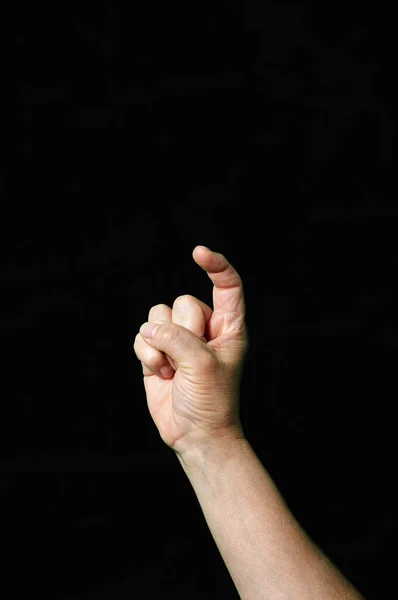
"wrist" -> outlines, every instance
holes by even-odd
[[[228,462],[241,452],[244,447],[249,443],[241,427],[224,432],[217,435],[209,436],[189,445],[183,452],[176,452],[177,457],[187,475],[192,472],[208,470],[214,466],[218,469],[223,467]]]

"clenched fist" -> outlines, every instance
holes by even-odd
[[[141,326],[134,343],[134,350],[143,367],[144,383],[149,411],[164,442],[178,454],[182,454],[193,445],[207,439],[231,434],[244,437],[239,413],[240,387],[244,359],[249,347],[245,318],[245,304],[241,278],[225,257],[202,246],[196,246],[193,252],[194,261],[206,271],[213,284],[213,309],[193,296],[187,295],[177,298],[171,308],[163,304],[153,306],[149,311],[148,322]]]

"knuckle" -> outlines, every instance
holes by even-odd
[[[160,353],[156,352],[156,353],[151,354],[146,361],[146,365],[149,367],[152,372],[157,372],[161,369],[160,368],[164,363],[164,359]]]
[[[159,303],[159,304],[152,306],[149,312],[149,316],[148,319],[151,320],[151,315],[155,314],[154,313],[168,308],[166,304],[162,303]]]
[[[137,352],[137,350],[141,336],[139,333],[137,333],[134,340],[133,347],[134,351]]]
[[[136,356],[139,360],[142,360],[145,352],[145,343],[140,334],[138,333],[135,337],[135,339],[133,345],[133,349]]]
[[[159,332],[160,338],[166,342],[166,343],[170,343],[173,344],[179,337],[179,333],[178,329],[171,324],[165,324],[160,328]]]
[[[174,306],[181,304],[185,304],[193,301],[194,299],[194,297],[192,295],[188,294],[183,294],[185,295],[181,295],[176,298],[173,305]]]

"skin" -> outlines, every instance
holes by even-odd
[[[136,355],[142,363],[148,408],[163,440],[174,451],[195,492],[212,535],[234,582],[240,598],[250,600],[365,600],[358,591],[312,541],[294,517],[270,476],[259,460],[244,434],[239,417],[239,394],[244,358],[248,349],[248,339],[244,320],[245,306],[241,279],[234,268],[223,256],[198,245],[193,252],[194,261],[206,271],[213,284],[213,309],[190,295],[178,297],[171,308],[162,304],[152,307],[148,316],[148,322],[159,327],[149,338],[143,325],[134,342]],[[161,375],[161,367],[173,366],[170,376]]]
[[[137,333],[134,344],[134,350],[143,367],[144,383],[149,411],[164,442],[176,452],[181,454],[193,443],[211,437],[233,433],[243,435],[239,414],[239,392],[244,360],[249,345],[245,319],[245,305],[242,282],[236,270],[223,255],[212,251],[202,246],[197,246],[193,252],[193,259],[208,275],[213,284],[213,309],[195,297],[188,295],[178,297],[171,308],[164,304],[154,305],[149,312],[147,321],[160,326],[152,340]],[[172,366],[172,371],[165,375],[161,374],[161,368]]]

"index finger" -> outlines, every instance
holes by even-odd
[[[245,315],[245,304],[243,286],[241,278],[235,269],[223,254],[215,252],[204,246],[196,246],[192,255],[195,261],[200,267],[206,271],[214,285],[213,292],[213,297],[214,311],[228,313],[237,313],[244,317]]]

